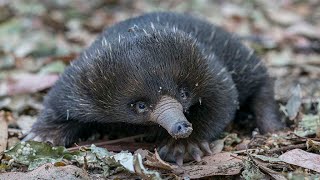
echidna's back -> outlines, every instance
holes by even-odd
[[[100,36],[96,42],[100,43],[102,37],[107,39],[110,38],[120,38],[124,34],[128,35],[129,31],[133,29],[143,30],[144,29],[150,29],[152,25],[156,28],[166,27],[164,28],[176,28],[181,31],[183,31],[192,36],[199,42],[204,53],[209,55],[213,53],[226,67],[229,72],[231,72],[233,80],[235,83],[240,94],[239,99],[240,103],[244,102],[251,94],[254,94],[254,89],[266,81],[267,76],[267,71],[261,62],[253,53],[253,51],[242,45],[235,35],[232,35],[219,27],[193,16],[173,13],[169,12],[157,12],[147,14],[131,19],[124,21],[106,29]]]

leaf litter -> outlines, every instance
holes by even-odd
[[[208,2],[204,4],[200,1],[166,2],[147,1],[143,0],[130,3],[121,0],[109,1],[61,1],[18,0],[13,3],[6,1],[0,2],[0,110],[4,110],[0,117],[0,179],[38,178],[51,179],[95,179],[99,178],[150,179],[208,178],[214,176],[234,176],[249,179],[271,178],[278,179],[320,178],[318,169],[319,161],[314,161],[319,157],[320,129],[319,123],[320,109],[320,70],[319,56],[320,48],[320,25],[317,19],[320,5],[315,1],[287,1],[283,2],[273,1],[252,1]],[[261,135],[256,131],[249,135],[233,130],[211,144],[214,154],[203,158],[201,162],[190,162],[181,167],[161,160],[156,150],[152,151],[142,150],[131,153],[138,147],[147,147],[144,142],[126,141],[104,145],[98,147],[89,145],[76,147],[72,150],[61,147],[53,147],[47,143],[27,142],[23,143],[19,141],[28,130],[42,108],[41,102],[48,89],[52,86],[61,72],[96,36],[103,28],[123,19],[139,14],[155,7],[176,11],[197,13],[209,18],[210,20],[243,37],[244,43],[254,48],[257,53],[264,58],[272,76],[277,78],[275,84],[276,98],[282,105],[281,118],[291,127],[276,134]],[[131,151],[120,152],[126,149]]]

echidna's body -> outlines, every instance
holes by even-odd
[[[183,157],[190,155],[197,160],[205,153],[210,153],[208,142],[212,141],[226,126],[234,117],[238,106],[250,106],[255,116],[259,128],[263,133],[278,129],[281,125],[278,120],[275,103],[273,97],[273,89],[266,69],[258,58],[231,35],[220,28],[199,19],[185,15],[170,13],[152,13],[118,23],[104,31],[91,46],[80,55],[67,69],[45,99],[45,108],[41,113],[38,121],[34,124],[31,135],[36,136],[42,140],[50,140],[55,144],[69,145],[79,139],[87,136],[103,127],[112,127],[114,123],[130,124],[152,130],[154,134],[158,133],[166,136],[160,149],[161,156],[168,160],[174,160],[181,164]]]

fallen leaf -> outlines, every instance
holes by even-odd
[[[5,114],[4,111],[0,111],[0,153],[4,151],[5,149],[6,151],[8,136],[8,126],[7,122],[5,118]]]
[[[61,61],[56,61],[54,62],[53,62],[42,67],[40,71],[40,74],[47,74],[58,73],[62,73],[64,70],[66,65]]]
[[[64,166],[59,166],[57,167],[50,163],[46,164],[45,164],[38,168],[32,171],[26,173],[20,172],[12,172],[0,174],[0,179],[20,180],[21,179],[72,179],[77,180],[77,179],[81,180],[86,179],[90,179],[86,171],[82,169],[72,165]]]
[[[18,118],[16,122],[19,127],[22,131],[22,134],[26,134],[31,130],[32,126],[36,121],[37,117],[34,116],[22,115],[19,117]]]
[[[140,154],[143,159],[145,159],[147,155],[150,155],[148,154],[152,152],[149,151],[141,148],[139,150],[138,148],[135,152],[134,150],[134,154]]]
[[[239,6],[235,4],[228,3],[224,3],[221,8],[221,12],[223,16],[228,17],[242,18],[244,18],[248,16],[248,11],[247,13],[246,9],[241,6]]]
[[[36,110],[34,111],[39,112],[43,107],[42,101],[35,96],[31,96],[30,94],[20,94],[22,95],[17,95],[9,97],[5,97],[1,99],[0,104],[0,109],[8,109],[12,112],[14,112],[20,114],[25,114],[25,112],[31,109],[32,110]],[[9,122],[11,123],[15,123],[15,121],[13,122]],[[19,127],[22,128],[24,127]],[[1,95],[1,91],[0,93]]]
[[[112,164],[116,166],[119,165],[121,166],[128,171],[132,173],[134,173],[142,177],[144,178],[142,179],[153,179],[158,180],[156,179],[161,179],[159,173],[155,171],[149,170],[147,170],[144,166],[142,162],[142,158],[140,154],[136,154],[132,155],[131,153],[125,152],[120,152],[105,159],[105,160],[109,166],[110,165]]]
[[[289,119],[292,120],[296,117],[298,113],[302,102],[301,95],[301,89],[299,83],[297,86],[293,88],[291,92],[291,96],[286,105],[286,109],[288,114]]]
[[[54,163],[60,161],[62,161],[63,158],[68,155],[72,155],[71,153],[66,150],[66,148],[61,146],[57,147],[53,147],[46,143],[33,141],[29,141],[25,142],[21,142],[17,144],[8,150],[5,151],[5,155],[10,157],[10,158],[14,159],[15,162],[20,163],[26,165],[28,165],[28,169],[31,170],[35,169],[44,164],[49,163]]]
[[[282,175],[282,174],[271,169],[265,166],[261,165],[259,165],[259,167],[262,171],[266,173],[276,180],[286,180],[287,178]]]
[[[309,24],[305,22],[300,22],[302,23],[297,23],[291,26],[286,29],[286,32],[288,36],[299,35],[301,35],[310,38],[316,39],[320,39],[320,33],[318,29],[313,25]]]
[[[145,164],[151,167],[155,167],[157,168],[169,170],[173,170],[173,169],[178,167],[174,165],[172,165],[162,160],[159,155],[157,151],[156,152],[156,149],[154,154],[150,152],[149,153],[146,157],[147,161],[146,159]]]
[[[320,119],[319,115],[308,114],[304,114],[301,120],[298,124],[298,126],[295,130],[294,133],[298,135],[298,136],[305,137],[307,136],[316,134],[318,126],[319,128],[320,126]]]
[[[120,163],[124,168],[133,173],[134,171],[135,173],[133,162],[133,155],[131,153],[121,152],[109,157],[110,159],[114,159],[116,163],[117,162]]]
[[[274,22],[281,25],[285,26],[290,25],[297,22],[302,20],[302,17],[295,13],[284,9],[276,10],[272,9],[268,9],[267,12],[270,19]]]
[[[146,169],[143,164],[142,159],[140,154],[135,154],[133,160],[134,171],[144,179],[151,180],[161,180],[160,174],[158,172]]]
[[[175,168],[174,171],[175,173],[180,174],[181,172],[181,168],[183,169],[185,176],[187,176],[191,179],[195,179],[219,175],[235,175],[240,173],[242,168],[243,168],[243,163],[240,156],[237,156],[240,158],[236,158],[237,155],[228,152],[225,152],[221,153],[215,154],[211,156],[206,156],[202,159],[201,164],[191,165]]]
[[[51,87],[58,80],[59,76],[55,74],[39,75],[41,74],[32,74],[22,73],[24,74],[19,74],[12,77],[8,78],[6,82],[0,84],[0,86],[4,86],[2,89],[0,96],[4,96],[8,95],[10,96],[18,94],[27,93],[33,93]]]
[[[286,66],[291,63],[292,63],[292,59],[294,59],[293,53],[291,49],[287,48],[286,48],[281,51],[282,52],[273,51],[269,51],[265,56],[268,62],[270,62],[270,64],[271,66],[280,67]]]
[[[276,162],[280,162],[282,161],[278,158],[270,157],[262,155],[251,154],[251,156],[252,156],[266,162],[274,163]]]
[[[265,179],[265,174],[264,174],[260,171],[259,167],[255,165],[252,161],[246,160],[244,164],[244,169],[241,174],[243,178],[243,179],[248,180],[252,180]]]
[[[242,150],[246,150],[248,146],[248,144],[252,141],[248,139],[244,139],[241,143],[236,145],[236,150],[238,151]]]
[[[95,154],[97,158],[99,158],[101,160],[111,155],[111,154],[107,149],[99,147],[96,147],[93,143],[90,148],[91,152]]]
[[[320,142],[312,140],[313,139],[308,139],[307,142],[306,141],[308,151],[311,151],[320,152]]]
[[[313,170],[320,173],[320,155],[315,154],[313,153],[309,153],[300,149],[294,149],[292,150],[287,152],[278,157],[280,158],[279,159],[287,163],[291,164],[305,168]]]

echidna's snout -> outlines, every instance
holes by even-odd
[[[191,133],[193,129],[192,128],[192,124],[187,121],[188,122],[183,121],[182,122],[178,122],[174,124],[172,128],[171,133],[169,132],[170,133],[172,137],[177,138],[184,138],[188,137]]]
[[[152,121],[160,125],[167,130],[170,135],[175,139],[180,138],[187,138],[192,132],[192,125],[186,118],[183,113],[183,108],[181,104],[178,101],[171,97],[167,96],[163,96],[156,106],[154,110],[151,114],[151,121]]]

